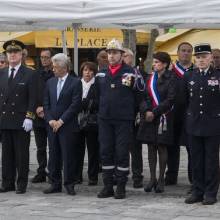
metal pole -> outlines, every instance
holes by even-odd
[[[67,51],[66,38],[66,33],[64,29],[62,32],[62,41],[63,53],[67,55]]]
[[[72,25],[74,32],[74,70],[75,74],[79,75],[78,74],[78,29],[80,25],[78,24],[72,24]]]
[[[146,71],[149,75],[152,72],[152,68],[153,54],[155,46],[156,40],[156,39],[159,35],[159,30],[157,29],[152,29],[151,32],[150,40],[148,46],[147,58],[146,59],[144,63],[145,63],[146,69]]]

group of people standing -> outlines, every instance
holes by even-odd
[[[62,181],[68,195],[76,195],[74,185],[83,182],[82,172],[86,146],[88,151],[88,185],[98,185],[98,174],[101,168],[104,187],[98,194],[98,198],[113,197],[120,200],[126,197],[126,187],[129,171],[130,154],[133,184],[134,188],[143,188],[143,175],[142,144],[147,144],[150,173],[150,179],[144,188],[145,192],[163,193],[165,185],[177,185],[180,154],[180,146],[186,146],[188,157],[188,175],[192,188],[190,196],[184,201],[189,204],[201,201],[205,206],[216,203],[219,183],[219,146],[220,124],[220,72],[213,65],[212,51],[209,44],[199,44],[194,47],[195,66],[192,62],[193,46],[187,42],[181,43],[177,49],[178,61],[172,64],[170,56],[165,52],[158,52],[153,55],[153,70],[152,74],[143,73],[133,65],[134,55],[131,50],[122,47],[119,41],[114,39],[108,43],[106,50],[101,51],[97,58],[99,66],[92,62],[84,62],[80,69],[80,79],[70,72],[70,59],[63,53],[53,55],[49,49],[42,50],[40,57],[43,68],[36,72],[21,64],[24,46],[22,42],[16,41],[8,41],[4,45],[8,59],[9,65],[0,72],[0,127],[2,135],[2,185],[0,192],[16,191],[16,193],[26,193],[28,179],[30,132],[33,127],[37,148],[37,158],[39,165],[36,176],[32,179],[33,183],[45,182],[48,175],[50,187],[44,190],[45,194],[62,192]],[[47,139],[49,147],[49,158],[47,163]],[[156,174],[157,160],[159,164],[159,175]],[[114,184],[118,185],[114,191]]]

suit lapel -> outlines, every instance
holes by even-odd
[[[52,101],[54,99],[56,103],[57,101],[57,88],[58,78],[56,77],[52,86],[52,93],[53,97]]]
[[[9,92],[12,92],[16,87],[21,80],[24,75],[23,76],[24,72],[23,69],[25,68],[21,65],[16,74],[12,82],[11,81],[11,86],[9,88]]]
[[[6,101],[12,92],[13,94],[13,92],[17,86],[19,81],[22,79],[23,75],[23,66],[21,65],[17,72],[15,77],[11,83],[11,85],[12,86],[8,87],[8,68],[7,68],[5,73],[6,87],[5,99]]]
[[[60,95],[58,100],[59,102],[60,98],[62,98],[64,91],[67,90],[68,86],[69,88],[70,83],[71,79],[70,81],[70,76],[68,75],[64,84],[60,93]]]

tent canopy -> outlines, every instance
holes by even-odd
[[[133,28],[137,28],[142,26],[150,28],[167,28],[171,27],[182,28],[220,28],[220,5],[218,0],[200,1],[202,0],[128,0],[124,1],[112,0],[56,0],[40,0],[36,1],[30,0],[1,0],[0,15],[0,26],[1,30],[24,30],[43,29],[58,28],[62,29],[74,23],[81,24],[92,27],[103,27]]]

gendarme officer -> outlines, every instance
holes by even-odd
[[[0,128],[2,132],[2,187],[0,188],[0,192],[15,191],[15,181],[17,175],[17,184],[16,193],[18,194],[25,193],[28,181],[29,163],[30,132],[32,128],[32,120],[34,119],[35,103],[35,93],[36,91],[34,81],[35,74],[33,70],[21,64],[22,60],[22,50],[24,49],[24,45],[21,41],[12,40],[4,43],[3,47],[6,51],[9,65],[10,66],[0,71]]]
[[[187,72],[184,77],[184,94],[187,106],[186,119],[186,130],[189,135],[189,141],[191,149],[192,157],[193,190],[191,196],[185,200],[185,203],[192,204],[192,203],[201,202],[205,205],[209,205],[214,204],[217,200],[216,198],[219,185],[219,146],[220,124],[220,73],[211,66],[212,59],[211,48],[209,44],[200,44],[195,46],[194,50],[195,54],[195,59],[197,68],[190,72]]]

